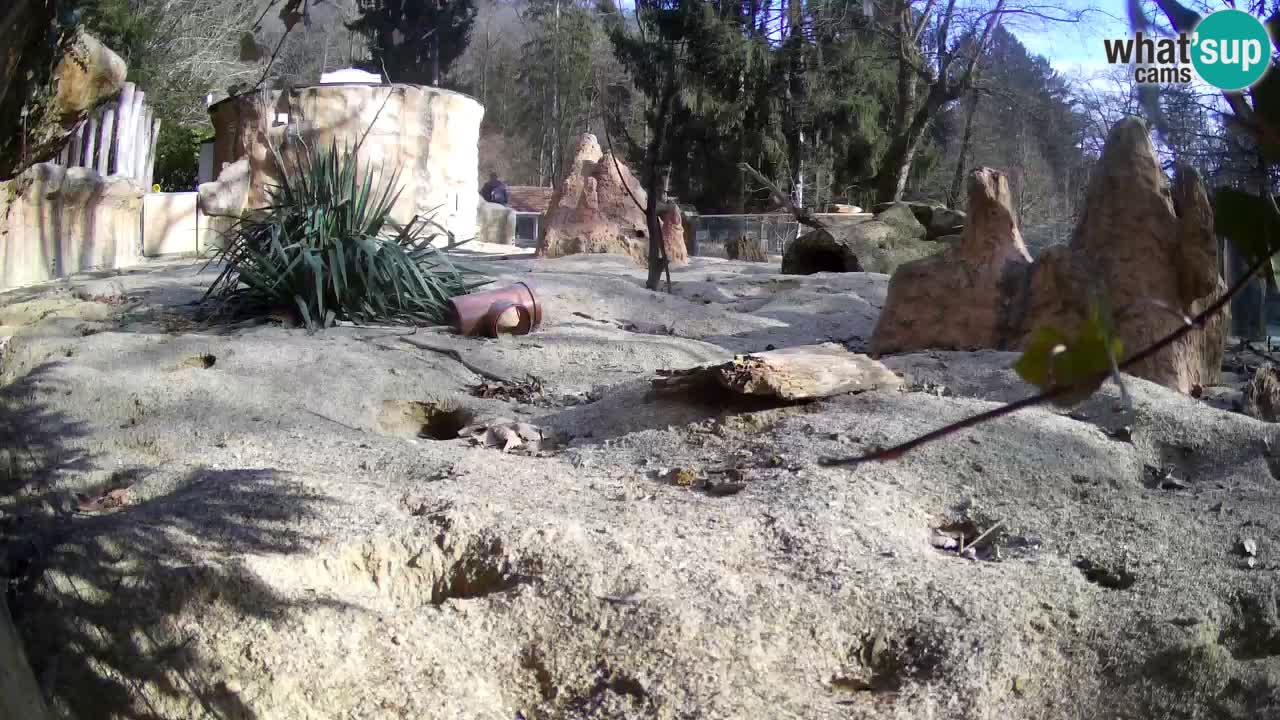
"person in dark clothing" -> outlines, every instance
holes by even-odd
[[[480,194],[486,201],[503,205],[508,205],[508,193],[506,185],[499,178],[498,173],[490,172],[489,181],[481,188]]]

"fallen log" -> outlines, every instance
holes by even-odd
[[[884,365],[863,354],[852,353],[836,343],[824,343],[735,356],[727,362],[681,370],[662,370],[652,384],[658,394],[670,394],[713,386],[746,396],[769,397],[785,401],[807,400],[900,386],[904,380]]]

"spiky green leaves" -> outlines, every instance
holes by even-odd
[[[360,167],[352,150],[309,146],[275,158],[283,170],[280,184],[271,188],[269,206],[237,222],[224,249],[213,258],[227,264],[205,295],[235,304],[242,313],[282,306],[294,307],[308,328],[327,327],[340,319],[363,323],[444,324],[448,298],[470,291],[466,270],[454,266],[432,241],[447,234],[440,225],[415,217],[403,227],[390,219],[398,194],[396,172],[382,182],[375,182],[375,173]]]

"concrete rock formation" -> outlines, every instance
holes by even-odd
[[[743,235],[724,243],[727,259],[751,262],[768,262],[768,255],[763,242],[760,238]]]
[[[1117,124],[1110,133],[1102,157],[1090,183],[1085,209],[1069,244],[1050,248],[1038,259],[1030,290],[1027,328],[1051,324],[1071,333],[1088,314],[1084,300],[1096,291],[1104,292],[1115,315],[1115,328],[1128,354],[1146,347],[1177,329],[1182,321],[1159,304],[1193,316],[1226,289],[1219,275],[1211,206],[1197,172],[1185,166],[1177,168],[1172,187],[1160,167],[1145,124],[1134,117]],[[1225,341],[1226,315],[1220,314],[1204,329],[1195,331],[1127,372],[1187,393],[1196,385],[1210,385],[1219,382]]]
[[[216,180],[200,184],[198,188],[198,201],[201,212],[212,217],[239,217],[245,209],[250,187],[250,163],[248,158],[242,158],[223,168]]]
[[[669,263],[674,265],[685,264],[688,260],[688,255],[681,210],[678,205],[669,204],[662,207],[659,212],[659,217],[662,229],[664,246]]]
[[[873,353],[894,353],[922,349],[1017,348],[1035,327],[1052,326],[1072,335],[1088,315],[1091,299],[1101,293],[1112,307],[1115,330],[1128,354],[1146,347],[1180,327],[1180,320],[1169,308],[1193,316],[1226,289],[1219,275],[1211,207],[1199,177],[1190,168],[1178,168],[1172,188],[1160,168],[1145,124],[1132,117],[1114,126],[1090,184],[1086,207],[1070,243],[1049,248],[1032,265],[1019,236],[1007,193],[999,191],[996,171],[978,170],[970,180],[972,216],[960,242],[937,262],[909,263],[894,276],[872,344]],[[1184,392],[1219,382],[1227,316],[1220,313],[1202,330],[1197,330],[1127,372]]]
[[[441,223],[458,241],[474,237],[480,196],[477,178],[479,126],[485,109],[475,99],[461,93],[415,85],[394,84],[390,85],[322,85],[233,96],[209,107],[215,131],[214,165],[221,170],[238,161],[248,160],[248,186],[244,207],[255,208],[266,205],[268,186],[277,182],[280,173],[272,147],[284,148],[286,159],[296,137],[308,144],[357,148],[361,166],[377,170],[385,176],[398,169],[400,194],[390,216],[392,220],[407,224],[415,215]],[[275,125],[277,116],[288,117],[288,125]],[[225,194],[231,200],[238,191]]]
[[[1242,407],[1245,414],[1266,422],[1280,422],[1280,376],[1275,367],[1268,365],[1259,368],[1253,373],[1244,389]]]
[[[882,203],[875,206],[873,211],[878,215],[885,213],[896,207],[905,207],[926,230],[925,236],[931,240],[960,233],[966,221],[966,213],[952,209],[938,203],[911,201],[900,201],[892,203]]]
[[[927,257],[941,250],[942,246],[924,239],[924,228],[907,213],[905,218],[895,211],[890,213],[888,222],[878,218],[852,224],[830,224],[825,228],[807,232],[788,244],[784,253],[781,271],[785,274],[805,275],[820,272],[870,272],[891,274],[903,263]]]
[[[63,147],[73,131],[94,107],[120,91],[126,77],[126,65],[119,56],[96,39],[74,26],[62,26],[63,18],[54,16],[59,4],[26,0],[18,0],[0,19],[0,180],[10,180],[35,163],[51,160]],[[58,42],[50,43],[48,38],[51,31]],[[24,114],[21,109],[25,107],[32,111]]]
[[[885,303],[870,346],[874,354],[895,353],[934,348],[959,349],[1006,349],[1019,341],[1024,330],[1013,306],[1032,261],[1023,244],[1012,209],[1009,187],[1005,175],[986,168],[975,171],[969,178],[969,206],[973,217],[956,243],[947,243],[940,254],[903,264],[892,276]]]
[[[605,253],[627,255],[643,266],[648,263],[648,229],[643,208],[648,197],[641,183],[623,162],[602,151],[596,137],[588,132],[580,138],[566,176],[556,188],[541,225],[537,256],[552,258],[581,253]],[[687,262],[688,255],[678,208],[667,207],[662,210],[664,242],[668,259],[673,265]]]
[[[927,237],[927,229],[918,219],[910,207],[904,203],[894,203],[876,214],[875,220],[897,227],[903,236],[914,239],[921,239]]]
[[[52,163],[42,163],[32,167],[16,179],[0,184],[0,267],[0,289],[37,283],[92,269],[126,267],[142,260],[142,227],[143,189],[130,178],[116,176],[104,178],[95,171],[84,168],[65,169]]]
[[[504,205],[489,202],[481,199],[478,205],[477,220],[477,237],[482,242],[495,244],[514,245],[516,236],[516,211]]]

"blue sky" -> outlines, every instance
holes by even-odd
[[[1014,21],[1010,29],[1031,53],[1046,57],[1055,69],[1064,74],[1070,75],[1083,74],[1086,78],[1107,69],[1103,45],[1104,38],[1129,36],[1125,0],[1099,0],[1087,14],[1085,19],[1078,23],[1033,23],[1026,21]],[[1075,10],[1083,10],[1091,4],[1077,0],[1066,0],[1066,7]]]

